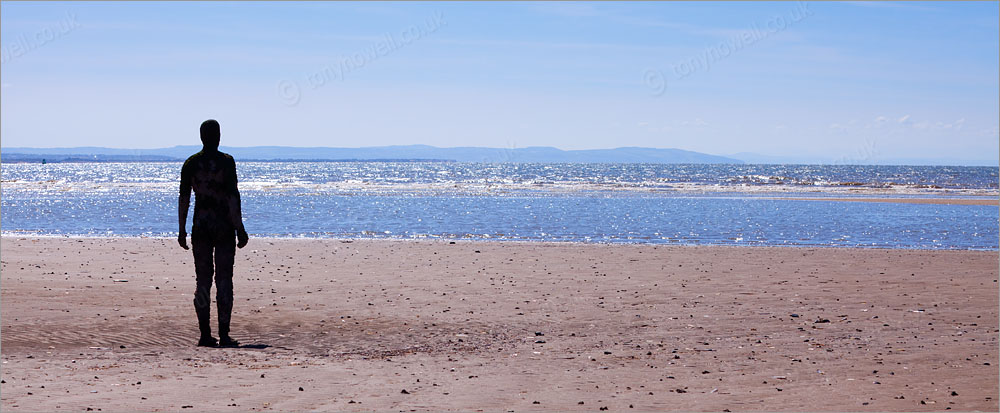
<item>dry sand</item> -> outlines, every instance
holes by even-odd
[[[192,257],[169,239],[40,239],[2,238],[2,410],[193,410],[461,410],[660,411],[786,410],[889,411],[998,410],[998,252],[726,247],[674,247],[482,242],[255,240],[238,253],[233,335],[248,346],[238,349],[197,348]]]

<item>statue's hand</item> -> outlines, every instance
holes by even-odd
[[[241,249],[247,245],[249,239],[248,235],[246,231],[242,229],[240,229],[237,233],[237,247]]]
[[[177,241],[178,239],[178,243],[183,249],[188,250],[189,248],[187,244],[187,233],[183,231],[181,231],[178,236]]]

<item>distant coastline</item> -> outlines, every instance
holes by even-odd
[[[15,153],[16,154],[0,154],[0,162],[5,163],[144,163],[151,162],[174,163],[184,162],[185,158],[177,158],[160,156],[132,155],[63,155],[44,154],[35,155]],[[384,158],[360,159],[355,158],[341,159],[282,159],[239,159],[243,162],[393,162],[397,163],[418,162],[456,162],[455,160],[445,159],[418,159]]]
[[[425,145],[405,145],[355,148],[262,146],[254,147],[219,147],[225,152],[242,161],[352,161],[433,162],[524,163],[645,163],[740,164],[745,162],[738,159],[677,149],[627,147],[611,149],[565,150],[549,147],[501,148],[473,147],[454,147],[442,148]],[[0,162],[60,162],[158,162],[181,161],[200,150],[200,146],[189,145],[154,149],[125,149],[94,147],[60,148],[0,148]]]
[[[723,156],[672,148],[623,147],[610,149],[566,150],[550,147],[496,148],[482,147],[451,147],[443,148],[425,145],[402,145],[358,148],[265,146],[249,147],[220,147],[240,161],[270,162],[460,162],[483,163],[608,163],[645,164],[698,164],[873,165],[954,166],[998,166],[997,162],[986,160],[893,158],[881,159],[829,159],[810,157],[771,156],[745,152]],[[126,149],[97,147],[41,148],[22,147],[0,148],[0,162],[9,163],[174,162],[180,162],[201,149],[201,146],[188,145],[151,149]]]

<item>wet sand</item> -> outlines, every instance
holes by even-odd
[[[774,199],[787,200],[818,201],[853,202],[901,203],[918,204],[962,205],[985,205],[1000,206],[1000,200],[996,199],[988,199],[982,198],[978,199],[964,198],[859,198],[821,198],[791,197],[776,198]]]
[[[0,407],[5,411],[89,410],[93,411],[403,410],[712,411],[775,410],[889,411],[998,410],[998,252],[729,247],[686,247],[480,242],[253,240],[237,257],[233,335],[246,346],[236,349],[196,348],[197,323],[192,305],[194,282],[192,256],[169,239],[83,239],[3,237],[0,241],[2,268]]]

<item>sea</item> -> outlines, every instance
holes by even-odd
[[[414,162],[237,162],[245,226],[252,237],[361,239],[427,239],[489,241],[614,243],[747,246],[828,247],[967,250],[998,250],[999,206],[836,201],[845,198],[942,198],[998,200],[998,167],[844,165],[585,164]],[[0,163],[0,232],[4,236],[110,237],[176,237],[180,162],[136,162],[132,163]]]

